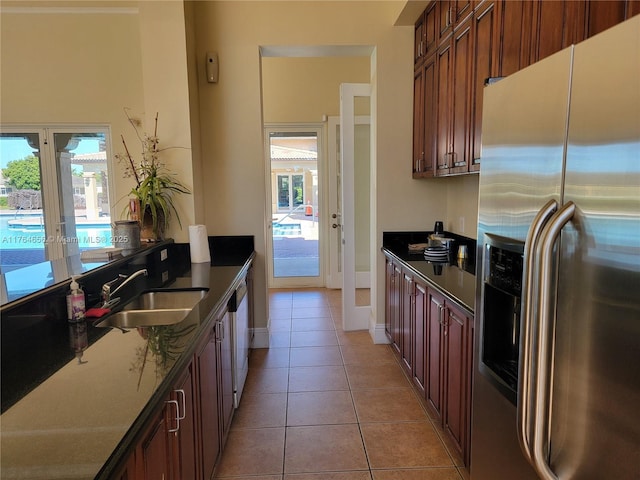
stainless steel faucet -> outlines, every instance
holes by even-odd
[[[116,304],[120,301],[120,297],[112,298],[113,295],[137,277],[141,275],[147,276],[148,273],[146,269],[141,269],[128,276],[123,274],[121,274],[115,279],[106,283],[102,287],[102,297],[103,303],[102,308],[108,308]],[[115,286],[118,282],[123,282],[116,286]]]

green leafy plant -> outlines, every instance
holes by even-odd
[[[156,380],[163,378],[184,350],[188,336],[192,333],[197,326],[196,324],[190,324],[185,326],[175,325],[165,325],[146,327],[137,329],[139,334],[146,340],[144,347],[137,348],[136,353],[136,361],[132,364],[131,371],[139,371],[138,389],[148,360],[152,361],[155,367]]]
[[[145,225],[150,225],[154,239],[163,239],[165,230],[168,226],[170,218],[173,214],[181,227],[179,215],[174,202],[176,194],[191,194],[189,188],[173,175],[159,159],[162,152],[175,147],[160,148],[160,143],[157,135],[158,117],[156,112],[154,132],[152,136],[141,132],[141,121],[130,116],[126,108],[125,113],[137,136],[141,143],[142,149],[140,162],[136,162],[131,155],[123,136],[121,138],[126,153],[116,154],[116,159],[125,166],[124,176],[134,178],[136,184],[128,195],[137,201],[138,212],[132,211],[132,202],[124,206],[129,218],[134,218],[138,213],[144,231]]]

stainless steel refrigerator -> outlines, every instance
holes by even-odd
[[[640,15],[484,88],[483,144],[479,192],[475,357],[470,478],[474,480],[582,479],[640,479]]]

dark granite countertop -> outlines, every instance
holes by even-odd
[[[147,352],[149,331],[132,329],[123,334],[120,330],[96,327],[90,322],[72,325],[65,322],[52,322],[40,333],[47,336],[48,349],[38,351],[39,339],[35,338],[31,347],[24,337],[18,337],[24,357],[37,356],[39,362],[62,365],[2,413],[0,478],[43,478],[43,474],[58,478],[109,479],[138,441],[143,428],[162,405],[178,376],[191,360],[199,338],[210,328],[214,319],[224,308],[253,261],[254,253],[226,256],[212,249],[212,264],[196,264],[161,288],[208,288],[208,293],[180,324],[160,328],[170,339],[170,353],[164,354]],[[81,351],[80,361],[73,357],[74,350]],[[35,337],[39,333],[32,328],[30,334]],[[25,330],[31,327],[25,322]]]
[[[383,252],[399,261],[407,268],[437,290],[450,298],[473,315],[475,308],[475,288],[476,284],[475,271],[475,240],[445,232],[445,236],[455,238],[454,249],[446,262],[432,262],[425,260],[422,253],[410,253],[407,245],[417,243],[427,243],[430,232],[383,232]],[[459,264],[456,258],[457,247],[460,243],[468,246],[469,258]]]

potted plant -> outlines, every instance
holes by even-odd
[[[173,214],[181,227],[179,215],[174,203],[175,194],[190,194],[189,188],[173,175],[160,160],[160,154],[171,147],[163,149],[159,148],[159,140],[157,135],[158,115],[156,113],[154,131],[153,136],[140,132],[140,120],[131,117],[125,108],[125,113],[142,145],[142,158],[137,164],[131,155],[123,136],[121,136],[124,147],[125,153],[116,155],[116,159],[125,165],[125,177],[133,177],[136,183],[130,192],[130,200],[125,209],[130,219],[137,220],[141,222],[141,238],[148,240],[164,240],[164,233]]]

